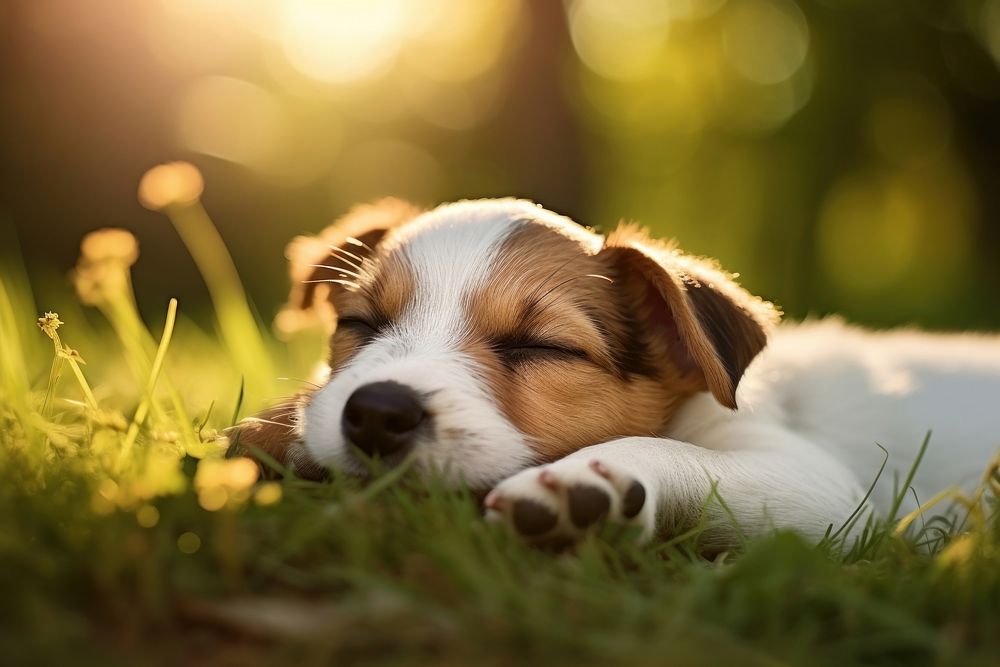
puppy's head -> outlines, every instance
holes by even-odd
[[[321,312],[335,328],[330,345],[328,382],[308,399],[300,425],[308,454],[322,466],[360,474],[365,470],[355,451],[379,456],[391,465],[412,453],[418,466],[441,469],[473,486],[485,487],[528,465],[555,459],[582,447],[625,435],[660,435],[680,401],[696,392],[710,391],[721,404],[735,409],[735,389],[746,367],[765,344],[775,309],[745,292],[715,266],[654,243],[635,229],[624,227],[605,238],[524,200],[463,201],[423,212],[395,199],[359,208],[315,239],[298,240],[293,248],[291,313]]]

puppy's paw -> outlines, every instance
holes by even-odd
[[[531,544],[559,547],[573,544],[604,522],[641,527],[640,539],[644,541],[653,535],[655,524],[654,505],[644,485],[624,470],[598,459],[577,458],[561,460],[551,464],[527,469],[501,482],[484,500],[487,520],[504,523]]]

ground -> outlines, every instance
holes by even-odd
[[[193,486],[130,511],[96,504],[71,461],[54,459],[39,476],[6,433],[0,505],[3,604],[0,647],[13,664],[174,664],[182,659],[199,664],[320,664],[338,662],[461,664],[581,663],[682,664],[995,664],[1000,650],[1000,572],[995,519],[931,552],[879,528],[863,549],[845,555],[830,545],[811,546],[793,534],[776,534],[709,561],[697,555],[697,534],[639,547],[629,534],[607,528],[572,551],[555,554],[526,547],[500,527],[481,520],[476,498],[392,472],[367,486],[347,479],[320,484],[289,479],[281,484],[281,499],[207,511]],[[194,478],[195,461],[187,456],[181,469],[185,480]]]

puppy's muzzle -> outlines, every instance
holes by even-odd
[[[360,386],[347,400],[342,417],[342,429],[345,437],[368,456],[384,456],[404,452],[413,442],[426,419],[426,414],[419,395],[411,387],[390,381],[383,381]]]

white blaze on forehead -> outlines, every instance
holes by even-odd
[[[465,331],[462,306],[465,295],[479,288],[489,277],[490,271],[504,242],[515,228],[530,221],[545,224],[564,224],[567,220],[528,201],[507,199],[486,201],[466,201],[442,206],[420,216],[403,228],[388,241],[389,249],[401,252],[406,258],[413,275],[414,290],[409,306],[396,325],[397,329],[411,339],[425,335],[453,338]]]

